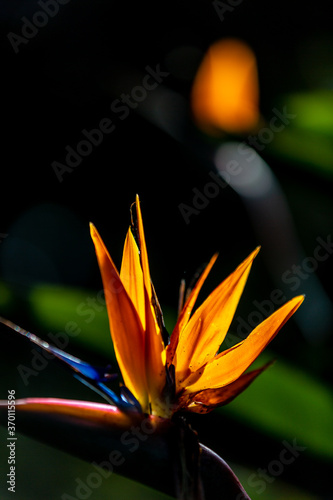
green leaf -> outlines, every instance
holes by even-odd
[[[268,152],[314,173],[332,179],[333,175],[333,96],[331,91],[319,90],[318,91],[306,92],[288,95],[281,99],[281,105],[277,105],[278,109],[284,108],[291,114],[295,115],[281,132],[275,133],[273,140],[268,146]]]
[[[29,309],[33,316],[33,319],[44,329],[66,332],[66,327],[74,323],[80,331],[78,337],[73,337],[73,341],[78,343],[85,347],[115,360],[115,356],[110,333],[108,317],[103,295],[99,292],[51,285],[39,285],[32,288],[27,298]],[[170,333],[176,320],[176,315],[173,309],[164,306],[163,310],[166,327]],[[37,335],[42,332],[35,332]]]
[[[333,458],[333,442],[330,438],[333,434],[333,396],[332,391],[320,381],[316,380],[299,369],[294,367],[279,358],[275,364],[268,369],[245,391],[231,403],[219,411],[227,412],[237,419],[274,436],[279,439],[292,439],[297,436],[299,444],[307,447],[307,451],[321,457],[331,459]],[[268,350],[260,359],[260,365],[270,360]]]
[[[296,115],[292,121],[292,125],[301,130],[309,131],[315,133],[323,135],[321,136],[333,137],[333,98],[332,91],[320,90],[300,93],[290,95],[287,99],[286,105],[289,111]]]
[[[1,282],[0,283],[0,306],[2,311],[7,310],[13,306],[13,301],[14,297],[13,294],[10,289],[5,283]]]
[[[65,333],[76,327],[79,334],[73,337],[73,342],[78,342],[84,347],[92,350],[112,359],[115,359],[113,346],[110,333],[107,313],[103,297],[99,292],[49,285],[41,285],[33,287],[27,298],[29,308],[36,323],[41,325],[42,328],[54,331],[52,332],[60,331]]]
[[[324,458],[333,458],[333,441],[327,437],[333,435],[333,398],[332,391],[320,381],[315,379],[279,358],[276,363],[257,378],[255,382],[232,402],[218,411],[227,412],[240,421],[251,425],[280,439],[292,439],[296,436],[311,452]],[[75,321],[81,333],[72,340],[94,351],[109,356],[114,360],[114,355],[106,311],[96,292],[50,286],[38,286],[33,289],[29,297],[29,304],[35,318],[42,328],[54,331],[65,331],[67,323]],[[267,350],[259,357],[259,367],[274,357]],[[169,319],[172,315],[169,310],[166,321],[170,328],[173,321]]]
[[[285,130],[275,137],[270,147],[270,153],[274,153],[274,155],[281,158],[313,173],[333,179],[333,146],[332,139],[307,131],[302,130],[295,128],[285,129]]]

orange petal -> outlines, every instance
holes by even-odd
[[[211,389],[206,389],[193,395],[189,394],[189,405],[185,409],[192,412],[199,413],[207,413],[218,407],[228,404],[251,384],[255,379],[261,373],[273,363],[271,361],[260,368],[253,370],[242,375],[233,382],[221,388]]]
[[[166,380],[165,367],[165,351],[160,328],[156,316],[153,304],[153,294],[149,266],[147,250],[145,239],[142,216],[139,198],[137,195],[136,200],[136,206],[141,263],[145,290],[145,307],[146,323],[145,346],[145,361],[148,389],[153,413],[154,407],[159,405],[159,398],[165,385]]]
[[[186,388],[186,392],[194,392],[206,389],[222,387],[235,381],[250,365],[276,335],[281,328],[286,322],[295,312],[303,301],[305,296],[297,296],[288,302],[255,328],[246,339],[235,346],[219,354],[210,362],[206,366],[201,377],[191,385]]]
[[[92,238],[94,242],[97,257],[102,278],[112,338],[117,359],[125,384],[141,404],[143,411],[147,411],[147,390],[145,370],[145,361],[144,354],[145,350],[144,341],[144,333],[139,316],[123,285],[117,270],[102,240],[95,227],[91,224],[90,226]]]
[[[144,293],[143,274],[141,266],[139,250],[131,230],[129,228],[125,241],[122,261],[120,273],[120,278],[140,318],[144,330],[146,325],[145,314],[145,304]]]
[[[197,281],[190,294],[179,316],[176,324],[173,331],[170,339],[170,343],[167,348],[167,364],[170,365],[173,361],[173,359],[178,342],[179,336],[182,331],[188,322],[193,308],[203,284],[215,262],[219,254],[215,254],[210,261],[201,275]]]
[[[147,291],[148,297],[151,303],[152,295],[152,289],[148,257],[144,231],[143,222],[140,204],[139,196],[137,194],[136,199],[136,208],[138,228],[139,241],[140,255],[145,287]]]
[[[253,261],[259,250],[258,247],[239,265],[235,271],[218,286],[195,312],[181,334],[176,351],[176,375],[178,379],[178,384],[185,385],[184,378],[192,372],[196,371],[208,362],[215,356],[227,333],[242,293]]]
[[[209,49],[202,62],[196,75],[192,91],[192,109],[195,119],[201,127],[211,132],[217,129],[233,133],[241,133],[249,131],[255,127],[259,120],[258,103],[259,99],[258,80],[256,58],[250,47],[238,39],[225,39],[214,43]]]

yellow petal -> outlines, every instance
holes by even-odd
[[[203,284],[209,273],[217,258],[218,254],[215,254],[210,261],[201,275],[197,281],[190,294],[179,316],[176,324],[173,331],[170,339],[170,343],[167,348],[167,364],[170,365],[173,361],[173,359],[178,342],[179,336],[182,331],[188,322],[193,308]]]
[[[258,103],[259,97],[257,67],[255,55],[245,43],[236,39],[224,39],[216,42],[209,48],[200,66],[195,79],[192,91],[192,110],[196,121],[201,127],[211,132],[217,129],[232,133],[241,133],[249,131],[255,127],[259,119]]]
[[[198,413],[207,413],[211,411],[215,408],[229,403],[250,385],[255,379],[261,373],[273,363],[271,361],[260,368],[253,370],[242,375],[233,382],[221,388],[211,389],[206,389],[197,393],[188,395],[188,402],[190,403],[186,408],[187,411]]]
[[[195,312],[181,334],[176,351],[176,374],[178,386],[183,386],[187,384],[185,379],[190,373],[198,370],[215,356],[227,333],[242,293],[253,261],[259,250],[258,247],[239,265],[235,271],[218,286]]]
[[[147,411],[147,387],[145,371],[145,356],[144,333],[140,319],[132,302],[127,293],[116,268],[102,240],[95,227],[91,223],[90,227],[102,278],[112,338],[117,359],[125,384],[141,404],[143,411]]]
[[[143,274],[140,261],[139,249],[133,236],[131,229],[129,229],[125,240],[120,274],[120,278],[138,314],[144,330],[146,326],[145,313],[144,284],[143,283]]]
[[[152,289],[150,273],[148,257],[144,231],[143,222],[140,204],[139,196],[137,194],[136,199],[136,208],[138,229],[139,241],[140,252],[141,264],[143,272],[144,282],[150,302],[152,298]]]
[[[297,296],[288,302],[255,328],[246,339],[235,346],[219,354],[210,362],[204,368],[202,376],[186,388],[186,392],[194,392],[206,389],[222,387],[235,381],[252,363],[275,336],[288,319],[293,315],[303,301],[305,296]]]
[[[136,200],[136,207],[138,228],[140,252],[141,263],[143,274],[145,293],[145,308],[146,322],[145,345],[145,359],[148,390],[153,413],[154,407],[158,407],[161,394],[166,382],[165,363],[165,351],[161,331],[156,316],[153,303],[153,294],[149,266],[147,250],[145,239],[142,216],[139,198],[137,195]]]

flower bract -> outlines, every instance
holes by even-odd
[[[194,310],[200,290],[217,257],[214,255],[191,291],[180,313],[170,337],[166,339],[162,313],[151,278],[140,203],[138,195],[135,202],[136,212],[136,224],[129,227],[125,241],[120,271],[116,267],[95,226],[90,226],[103,284],[113,344],[124,384],[139,404],[143,413],[151,414],[169,418],[176,412],[187,411],[205,413],[229,402],[249,385],[267,366],[248,372],[248,368],[302,303],[303,295],[293,298],[258,325],[246,338],[230,348],[220,352],[220,347],[228,332],[250,271],[254,259],[259,251],[259,246]]]

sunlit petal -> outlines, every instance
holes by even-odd
[[[102,278],[112,338],[117,359],[125,384],[140,403],[144,411],[147,409],[147,388],[145,372],[145,358],[144,331],[138,314],[122,283],[117,270],[104,244],[95,227],[91,224],[91,235],[94,242],[97,257]]]
[[[182,386],[185,378],[192,372],[196,371],[208,362],[215,356],[227,333],[234,315],[242,293],[253,261],[259,250],[259,246],[256,250],[251,253],[237,269],[216,288],[195,312],[179,337],[179,342],[176,351],[176,373],[178,376],[178,385]]]
[[[145,345],[145,360],[148,390],[152,407],[154,413],[154,406],[159,404],[159,399],[166,381],[165,370],[165,351],[160,327],[159,327],[153,304],[153,294],[149,266],[147,250],[145,239],[143,223],[139,198],[137,195],[136,200],[136,206],[139,240],[141,263],[143,273],[143,277],[145,289],[145,308],[146,322]]]
[[[147,291],[148,298],[151,303],[152,295],[152,288],[147,249],[144,230],[140,202],[138,194],[136,197],[136,207],[137,219],[138,231],[140,254],[141,264],[143,272],[144,281],[145,287]]]
[[[144,330],[146,326],[145,313],[144,285],[143,282],[143,274],[140,261],[140,256],[138,247],[132,233],[131,229],[129,229],[126,238],[124,246],[123,255],[120,273],[120,278],[140,318]]]
[[[186,388],[186,392],[196,392],[201,390],[222,387],[235,381],[252,363],[275,336],[288,319],[292,316],[304,300],[304,296],[297,296],[280,308],[254,329],[246,339],[235,346],[221,353],[205,366],[202,376],[191,385]]]
[[[272,362],[270,362],[259,368],[243,374],[233,382],[221,388],[210,389],[206,389],[197,393],[188,395],[187,410],[196,413],[207,413],[211,411],[215,408],[229,403],[252,383],[258,375],[262,373],[266,368],[272,364]]]
[[[170,339],[170,343],[167,348],[167,362],[169,366],[172,363],[175,351],[177,346],[180,333],[184,328],[188,322],[190,318],[191,313],[203,284],[215,262],[219,254],[215,254],[211,259],[205,269],[200,276],[192,290],[179,316],[176,324],[173,331]]]

